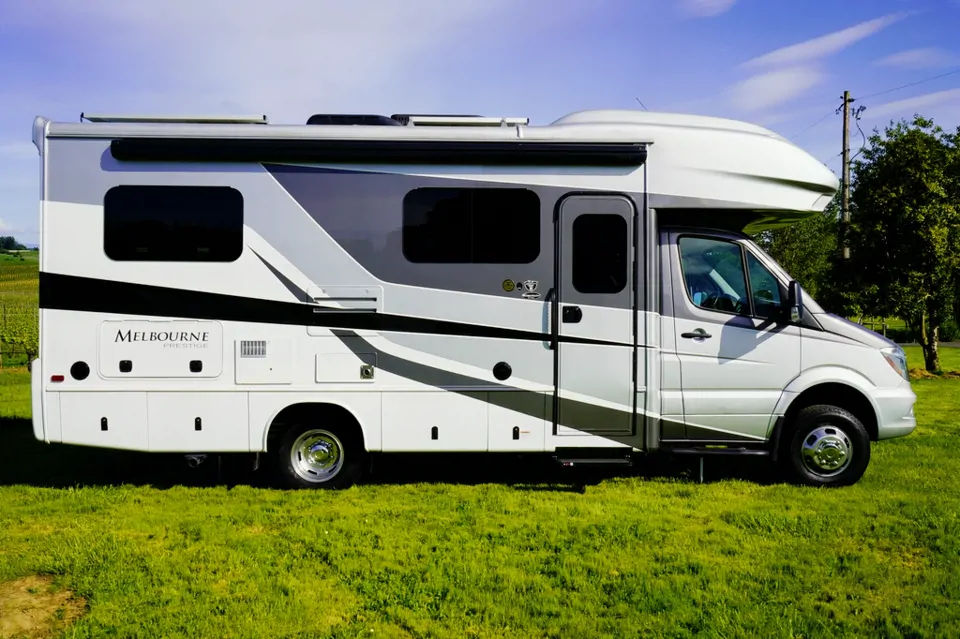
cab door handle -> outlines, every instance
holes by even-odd
[[[681,337],[687,339],[705,339],[713,336],[701,328],[697,328],[692,332],[686,332],[681,334]]]

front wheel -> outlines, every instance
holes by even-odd
[[[362,446],[348,429],[304,424],[291,427],[284,435],[277,451],[278,469],[282,483],[291,488],[313,488],[342,489],[353,485],[362,473],[364,452]]]
[[[790,480],[799,484],[811,486],[847,486],[856,483],[863,475],[869,463],[871,450],[869,436],[863,425],[852,413],[836,406],[824,405],[816,405],[803,408],[797,413],[792,424],[784,433],[782,462]]]

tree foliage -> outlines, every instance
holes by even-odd
[[[938,349],[941,328],[950,316],[958,285],[957,277],[960,270],[960,151],[957,134],[947,134],[930,120],[917,116],[910,122],[891,123],[882,134],[875,130],[860,159],[853,163],[850,204],[851,224],[849,239],[851,258],[848,264],[838,267],[838,282],[845,288],[859,291],[867,313],[880,316],[898,316],[906,322],[923,349],[926,369],[934,373],[940,369]]]
[[[837,227],[839,216],[839,198],[834,198],[822,214],[812,216],[801,222],[787,226],[760,232],[754,235],[753,239],[791,275],[814,298],[820,300],[831,286],[831,261],[837,245]]]
[[[26,247],[20,243],[12,236],[0,236],[0,250],[26,250]]]

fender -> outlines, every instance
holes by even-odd
[[[878,387],[866,377],[855,370],[839,366],[825,365],[805,370],[800,375],[790,382],[784,390],[774,410],[770,424],[771,428],[778,417],[785,415],[793,401],[805,391],[817,385],[832,383],[850,387],[860,392],[868,401],[875,415],[879,415],[879,408],[872,394]]]
[[[291,394],[288,401],[277,406],[270,414],[269,418],[262,427],[262,431],[260,435],[261,449],[250,449],[254,452],[268,453],[268,440],[270,429],[280,414],[296,406],[331,406],[339,408],[351,415],[358,425],[363,439],[364,449],[368,452],[379,452],[381,445],[379,428],[375,432],[358,415],[358,411],[352,410],[348,402],[322,394],[315,395],[299,394]]]

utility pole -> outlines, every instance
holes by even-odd
[[[841,186],[842,210],[841,241],[843,259],[849,259],[850,255],[848,236],[850,217],[849,203],[850,189],[850,104],[855,101],[850,97],[850,91],[844,91],[842,108],[843,112],[843,139],[842,162],[842,182]]]

